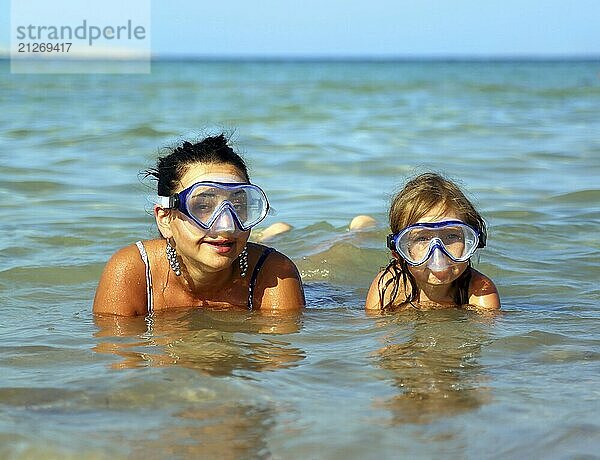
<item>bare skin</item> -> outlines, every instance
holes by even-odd
[[[456,307],[454,300],[454,289],[451,283],[461,276],[468,267],[467,261],[460,263],[452,263],[443,270],[435,272],[429,269],[425,264],[415,267],[408,267],[415,280],[419,289],[419,296],[416,307],[425,309],[436,308],[447,308]],[[476,270],[471,268],[472,273],[469,288],[469,307],[478,310],[496,310],[500,308],[500,301],[498,292],[492,280]],[[392,275],[381,271],[374,279],[368,292],[365,307],[367,311],[374,312],[381,310],[380,296],[378,287],[380,279],[384,276],[384,282],[388,281]],[[452,211],[438,208],[433,209],[417,222],[438,222],[446,220],[462,220]],[[386,297],[383,301],[384,306],[392,299],[398,308],[415,306],[404,302],[411,287],[401,285],[396,299],[389,298],[390,291],[386,291]],[[400,257],[396,253],[394,257]]]
[[[175,246],[181,266],[181,276],[175,276],[165,256],[166,240],[160,239],[143,242],[149,261],[152,279],[153,309],[158,310],[187,307],[230,308],[247,308],[250,277],[259,258],[265,248],[259,244],[247,243],[250,232],[232,228],[215,230],[204,230],[179,211],[166,209],[156,206],[154,212],[157,225],[163,237],[175,242]],[[147,301],[145,267],[135,244],[120,250],[108,261],[100,280],[94,301],[94,313],[130,316],[147,314]],[[293,262],[281,253],[272,252],[265,261],[258,276],[253,297],[253,306],[265,311],[299,309],[305,304],[300,276]],[[196,182],[207,180],[233,182],[245,182],[243,175],[232,165],[196,163],[190,166],[183,175],[176,191],[180,191]],[[248,250],[248,276],[241,278],[238,257],[246,245]]]
[[[488,311],[500,309],[500,301],[498,291],[491,279],[486,276],[471,267],[472,275],[469,287],[469,304],[465,307],[479,311]],[[448,308],[453,308],[457,306],[452,299],[452,294],[449,288],[442,290],[436,290],[434,295],[430,289],[429,292],[422,290],[416,306],[421,309]],[[365,307],[368,312],[381,312],[378,286],[379,280],[384,274],[382,270],[373,281],[368,292]],[[416,307],[403,301],[407,296],[409,292],[408,288],[401,285],[397,299],[397,308],[399,309]],[[384,300],[383,300],[385,306],[390,300],[388,291]],[[391,275],[387,274],[385,280],[387,281]]]

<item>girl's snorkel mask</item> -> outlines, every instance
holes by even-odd
[[[427,268],[435,272],[443,271],[454,263],[466,262],[478,248],[485,246],[485,242],[481,239],[478,231],[461,221],[453,220],[439,222],[429,223],[418,223],[407,227],[398,233],[388,235],[387,240],[388,248],[398,253],[410,266],[419,266],[427,262]]]

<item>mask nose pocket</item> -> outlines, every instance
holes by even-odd
[[[427,262],[427,268],[434,272],[439,272],[444,270],[448,268],[451,264],[449,259],[438,246],[437,243],[434,247],[433,251]]]
[[[210,228],[214,231],[229,232],[236,232],[236,222],[231,210],[228,206],[225,206],[214,221]]]

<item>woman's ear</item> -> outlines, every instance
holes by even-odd
[[[172,237],[172,233],[170,225],[172,218],[171,209],[166,209],[156,205],[154,207],[154,214],[158,229],[162,236],[167,239]]]

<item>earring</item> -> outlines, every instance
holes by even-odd
[[[248,256],[247,247],[244,247],[243,251],[240,254],[239,258],[240,270],[240,274],[243,279],[246,275],[248,267]]]
[[[171,268],[174,272],[176,276],[181,276],[181,271],[179,262],[177,258],[176,250],[171,246],[169,238],[167,239],[166,246],[166,256],[168,260],[169,264]]]

